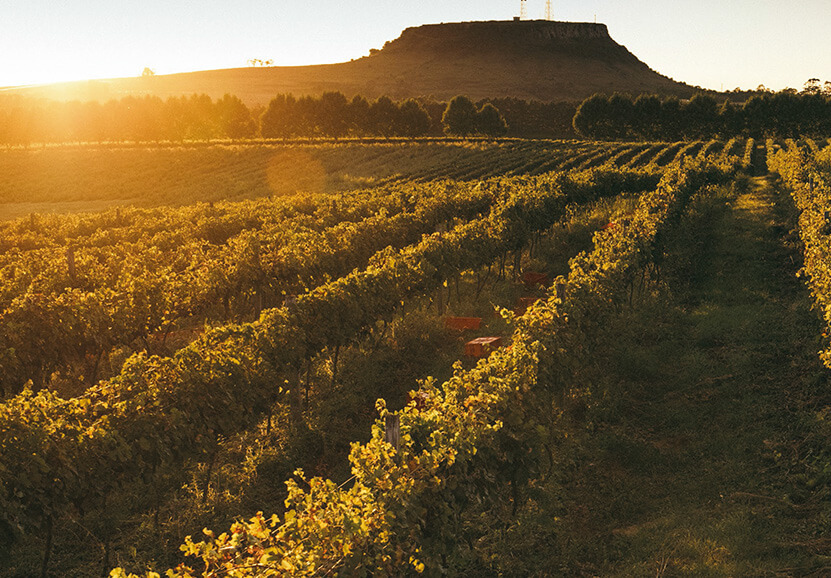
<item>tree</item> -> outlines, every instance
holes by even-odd
[[[348,123],[349,131],[354,134],[361,135],[371,134],[372,130],[371,123],[370,103],[362,96],[356,95],[349,104],[347,110]]]
[[[456,136],[467,136],[476,132],[477,128],[477,112],[474,104],[468,97],[462,96],[456,96],[449,103],[442,117],[442,122],[443,128],[446,134]]]
[[[756,138],[763,138],[768,131],[767,128],[770,123],[770,95],[766,93],[754,95],[747,99],[742,109],[742,114],[745,126],[749,136]]]
[[[609,107],[608,112],[610,116],[609,123],[610,137],[618,139],[622,139],[630,136],[633,128],[634,112],[634,106],[631,97],[625,94],[618,93],[614,93],[609,99],[608,103]]]
[[[209,96],[204,94],[200,95],[195,94],[188,97],[169,97],[164,106],[165,134],[166,138],[177,140],[191,139],[200,140],[205,140],[219,136],[224,136],[217,107]]]
[[[831,126],[831,118],[829,115],[829,102],[821,92],[810,94],[805,94],[801,96],[799,104],[799,136],[813,136],[822,138],[827,135]]]
[[[394,134],[395,125],[398,108],[392,100],[387,96],[381,96],[370,106],[370,124],[372,128],[372,133],[378,135],[388,137]]]
[[[495,137],[503,136],[507,133],[508,129],[507,123],[502,115],[496,107],[492,103],[488,102],[481,107],[477,114],[477,132],[483,135]]]
[[[90,142],[94,141],[99,143],[111,137],[111,129],[107,124],[104,112],[104,108],[99,101],[87,101],[84,105],[81,115],[77,122],[84,141]]]
[[[676,97],[669,97],[662,102],[660,118],[661,132],[660,136],[662,140],[675,141],[680,139],[682,134],[681,109],[681,101]]]
[[[400,105],[395,121],[395,134],[412,138],[425,135],[429,131],[431,124],[431,120],[428,113],[420,103],[414,99],[408,99]]]
[[[320,127],[320,101],[310,96],[302,96],[297,101],[295,107],[294,121],[297,135],[304,137],[314,137],[319,133]]]
[[[711,96],[702,94],[695,94],[683,108],[683,136],[689,139],[711,138],[717,132],[718,116],[718,104],[715,98]]]
[[[607,138],[611,136],[610,121],[609,100],[605,95],[599,94],[594,94],[583,101],[578,107],[572,122],[575,130],[577,134],[585,138]]]
[[[727,139],[740,135],[744,129],[742,116],[736,105],[728,99],[725,99],[718,112],[718,133],[722,138]]]
[[[188,100],[187,107],[190,118],[190,125],[187,136],[188,138],[198,140],[208,140],[216,137],[220,135],[220,129],[217,114],[216,106],[210,97],[206,94],[192,94]]]
[[[812,78],[804,83],[803,93],[810,94],[815,94],[821,92],[821,82],[819,78]]]
[[[117,106],[125,140],[140,142],[159,141],[164,135],[165,106],[163,101],[158,97],[148,95],[142,98],[129,96],[122,99]]]
[[[256,131],[256,124],[252,118],[250,111],[242,101],[237,97],[226,93],[216,104],[216,108],[218,119],[219,129],[221,133],[230,138],[235,139],[253,137]]]
[[[769,99],[770,111],[768,118],[768,134],[773,134],[785,138],[798,138],[802,132],[801,125],[808,124],[802,114],[802,100],[796,91],[781,91],[771,95]]]
[[[338,138],[346,135],[348,130],[348,102],[345,96],[339,92],[326,92],[321,96],[318,119],[318,123],[321,133],[326,136]]]
[[[288,138],[296,135],[297,131],[296,111],[297,107],[297,102],[293,95],[289,94],[280,94],[271,100],[267,108],[260,119],[260,129],[262,137],[267,138]]]
[[[633,128],[636,135],[646,139],[656,139],[660,137],[661,131],[660,123],[662,103],[660,97],[656,95],[642,94],[637,97],[633,104]]]

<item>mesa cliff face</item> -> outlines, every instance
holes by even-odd
[[[377,70],[386,69],[408,95],[431,94],[443,99],[464,93],[474,98],[513,97],[546,101],[559,100],[581,100],[596,92],[652,92],[689,97],[692,88],[659,75],[611,38],[604,24],[533,21],[476,22],[429,25],[406,29],[401,36],[367,58],[351,64]],[[391,92],[397,86],[379,79]]]
[[[340,91],[350,97],[357,94],[372,98],[385,94],[397,99],[422,96],[445,100],[462,93],[474,99],[508,97],[546,101],[581,100],[596,92],[656,93],[689,96],[693,89],[656,73],[611,38],[604,24],[533,21],[494,21],[433,24],[405,29],[401,36],[363,58],[339,64],[293,67],[247,68],[206,71],[162,76],[64,84],[27,90],[51,97],[68,99],[115,98],[128,94],[154,94],[162,97],[203,92],[217,99],[226,93],[235,94],[249,104],[265,104],[277,93],[318,95],[326,91]]]
[[[446,43],[461,44],[475,42],[481,47],[483,43],[498,43],[507,45],[516,44],[522,46],[547,45],[552,41],[580,39],[585,40],[598,39],[611,40],[605,24],[540,21],[490,21],[480,22],[445,23],[419,26],[405,29],[399,38],[386,44],[385,50],[390,49],[412,47],[422,44],[439,45]]]

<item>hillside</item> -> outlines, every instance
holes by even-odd
[[[69,83],[19,89],[26,92],[66,100],[109,99],[131,94],[152,94],[164,97],[203,92],[217,99],[226,93],[236,94],[249,105],[265,104],[277,93],[318,95],[325,91],[340,91],[350,96],[358,94],[373,98],[385,94],[397,98],[428,96],[444,100],[463,93],[475,99],[506,97],[544,101],[581,100],[596,92],[645,92],[689,96],[694,89],[655,72],[612,38],[604,24],[539,21],[492,21],[435,24],[405,29],[401,36],[365,57],[345,63],[311,66],[227,69],[167,75]]]

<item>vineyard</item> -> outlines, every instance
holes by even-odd
[[[831,149],[828,141],[739,139],[666,143],[429,139],[411,140],[48,146],[0,149],[0,576],[236,576],[823,575],[827,570],[831,452],[827,446],[831,352]]]
[[[47,212],[74,213],[104,210],[126,205],[145,208],[189,205],[200,202],[240,201],[265,197],[291,195],[297,191],[331,193],[392,184],[447,179],[469,182],[493,177],[536,176],[559,170],[581,170],[609,166],[631,169],[657,170],[679,157],[696,157],[702,151],[742,156],[744,141],[681,144],[625,145],[598,142],[501,140],[463,141],[422,139],[368,143],[362,140],[281,144],[267,141],[258,144],[126,145],[56,145],[39,148],[10,148],[0,151],[0,220]]]

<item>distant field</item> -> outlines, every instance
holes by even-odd
[[[607,163],[630,168],[665,165],[678,155],[695,156],[699,151],[724,148],[723,143],[628,144],[599,142],[502,140],[498,141],[428,141],[286,143],[163,145],[90,145],[0,150],[0,220],[12,219],[32,213],[69,213],[101,211],[111,207],[129,205],[145,207],[247,199],[301,192],[333,192],[374,186],[399,181],[426,181],[445,178],[467,181],[496,176],[537,175],[554,170],[595,168]],[[734,141],[731,154],[741,154],[743,144]]]

